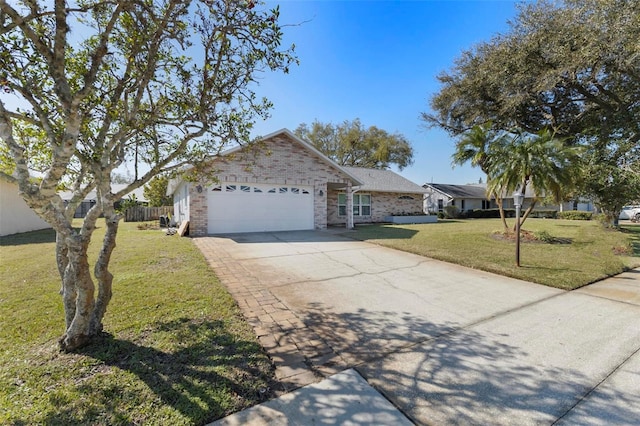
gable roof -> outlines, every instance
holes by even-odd
[[[427,192],[424,188],[414,183],[394,172],[390,170],[386,170],[344,166],[341,168],[358,178],[362,183],[358,189],[362,191],[381,192],[410,193],[423,194]]]
[[[452,198],[462,198],[471,199],[475,198],[480,199],[487,199],[486,190],[486,184],[468,185],[442,184],[432,183],[430,184],[423,184],[424,188],[432,188]]]
[[[285,136],[294,142],[298,144],[318,157],[322,161],[339,171],[352,181],[353,186],[359,186],[363,184],[358,177],[349,171],[346,168],[339,165],[313,146],[295,135],[295,134],[288,129],[284,128],[259,138],[262,141],[266,141],[278,136]],[[170,179],[168,184],[167,195],[173,194],[183,180],[181,177]],[[238,145],[222,152],[214,157],[223,157],[240,151],[252,145],[248,144],[246,145]],[[188,166],[181,171],[185,172],[190,170],[193,166]]]
[[[431,188],[436,190],[451,198],[461,199],[459,198],[472,199],[488,199],[486,192],[487,188],[487,183],[462,185],[429,183],[422,185],[426,188]],[[525,196],[527,199],[536,197],[535,192],[530,184],[526,189]],[[512,194],[503,195],[503,199],[512,198]],[[493,195],[490,199],[494,199]]]
[[[265,141],[278,136],[286,136],[298,144],[318,157],[327,164],[338,170],[352,180],[352,184],[357,186],[363,183],[357,178],[357,176],[349,172],[346,167],[341,166],[320,151],[312,145],[297,136],[288,129],[284,128],[271,133],[260,138],[261,141]],[[222,152],[218,155],[225,156],[240,151],[250,145],[239,145]]]

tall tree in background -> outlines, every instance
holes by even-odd
[[[54,228],[57,234],[56,255],[61,280],[66,330],[60,341],[61,350],[71,351],[102,331],[102,321],[111,297],[112,275],[108,267],[121,217],[114,208],[114,202],[159,174],[179,167],[186,162],[197,164],[220,150],[227,141],[247,142],[254,119],[267,117],[270,104],[266,99],[258,99],[253,90],[256,73],[266,69],[286,71],[296,60],[291,49],[281,47],[282,32],[278,22],[278,9],[266,10],[257,1],[205,0],[134,0],[114,2],[84,0],[75,2],[57,1],[0,1],[0,86],[0,178],[16,183],[27,204]],[[99,216],[104,215],[106,233],[92,273],[86,252]],[[126,161],[135,163],[135,181],[119,192],[112,192],[114,170]],[[77,231],[72,226],[73,213],[86,194],[96,189],[97,201]],[[57,194],[56,188],[64,185],[75,193],[67,206]]]
[[[637,155],[629,155],[640,143],[640,22],[640,2],[623,0],[574,0],[552,1],[541,0],[535,3],[523,3],[509,31],[462,54],[451,70],[440,75],[441,90],[431,99],[432,112],[423,113],[422,117],[428,125],[440,127],[455,136],[484,123],[491,122],[494,130],[508,132],[515,128],[531,134],[548,129],[567,143],[589,146],[594,156],[608,158],[609,167],[598,170],[606,179],[589,184],[589,179],[600,179],[600,175],[586,173],[584,191],[593,196],[611,218],[619,213],[617,204],[608,202],[608,193],[617,192],[630,202],[634,196],[629,186],[616,184],[633,178],[632,171],[638,167],[629,161],[637,161]],[[614,178],[621,173],[625,175],[625,179]]]
[[[401,170],[405,167],[412,164],[413,158],[413,150],[408,140],[402,135],[397,133],[391,134],[374,126],[365,128],[358,119],[336,125],[314,121],[311,126],[303,123],[296,128],[295,135],[309,142],[320,151],[339,164],[345,166],[353,166],[370,168],[385,169],[394,164]]]
[[[613,144],[596,149],[590,149],[585,157],[585,165],[584,174],[590,178],[585,181],[585,193],[597,195],[597,204],[601,206],[606,217],[606,223],[613,227],[618,227],[619,215],[622,207],[628,204],[640,204],[640,146],[620,148],[619,144]],[[620,153],[621,148],[625,153]]]

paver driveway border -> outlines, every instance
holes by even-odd
[[[247,321],[253,328],[260,343],[270,356],[276,368],[275,373],[279,388],[273,390],[277,394],[282,394],[315,382],[347,369],[347,363],[316,333],[312,330],[287,306],[280,300],[240,261],[218,240],[213,237],[203,237],[194,239],[196,245],[204,255],[208,263],[236,301]]]
[[[503,333],[496,336],[495,342],[502,347],[519,348],[518,331],[514,333],[513,324],[528,328],[536,327],[541,321],[546,322],[550,316],[557,316],[557,321],[566,321],[574,316],[588,321],[597,328],[593,342],[611,337],[613,355],[604,353],[598,356],[594,368],[580,364],[581,355],[592,341],[582,338],[576,339],[576,348],[571,346],[572,335],[565,332],[558,342],[552,326],[546,328],[540,337],[543,347],[549,339],[550,348],[568,343],[566,356],[576,358],[576,362],[567,364],[570,368],[565,371],[562,355],[552,354],[557,365],[546,373],[557,371],[570,374],[566,377],[571,389],[554,387],[538,390],[544,393],[550,391],[554,398],[566,400],[574,391],[584,395],[575,402],[573,396],[551,410],[562,419],[578,419],[582,423],[588,423],[599,401],[605,400],[610,410],[618,410],[622,420],[637,413],[609,401],[620,400],[620,394],[631,402],[639,399],[632,393],[630,399],[627,389],[632,389],[640,354],[635,346],[640,340],[637,331],[640,290],[639,269],[571,293],[513,280],[498,288],[502,291],[515,287],[519,291],[532,293],[528,303],[526,297],[514,303],[493,307],[494,312],[473,312],[465,324],[459,322],[448,332],[438,327],[438,335],[424,338],[404,347],[398,346],[383,356],[363,362],[360,354],[351,347],[340,347],[340,339],[332,338],[320,322],[307,327],[309,316],[300,315],[290,309],[286,304],[297,306],[294,294],[319,283],[299,280],[306,275],[304,268],[313,268],[318,256],[330,256],[338,269],[343,262],[347,270],[351,265],[346,252],[325,253],[319,254],[298,243],[316,239],[320,241],[346,241],[340,237],[324,233],[317,233],[313,236],[296,234],[204,238],[194,240],[218,275],[238,302],[244,314],[255,329],[259,339],[276,364],[276,375],[283,385],[280,391],[286,392],[352,366],[359,366],[358,371],[404,411],[419,422],[429,417],[423,417],[424,406],[412,407],[411,400],[406,400],[406,391],[432,393],[427,389],[415,389],[416,379],[429,386],[432,379],[425,381],[403,370],[407,360],[425,353],[438,354],[437,346],[470,334],[491,335],[494,329],[504,329]],[[538,379],[534,371],[545,371],[545,361],[540,365],[540,356],[546,356],[544,351],[524,341],[523,347],[531,353],[522,352],[524,361],[534,355],[532,369],[527,363],[519,366],[531,371],[523,389],[536,389]],[[502,386],[500,379],[519,376],[511,372],[516,364],[493,357],[489,354],[488,358],[497,364],[487,365],[487,370],[496,374],[498,382],[492,386]],[[482,394],[475,394],[481,397],[479,401],[464,401],[471,407],[472,419],[492,419],[503,411],[492,399],[485,401],[491,408],[482,413],[472,411],[483,406]],[[376,257],[380,251],[393,257],[394,250],[381,248],[374,250],[375,245],[359,242],[361,250],[351,250],[351,256],[362,250],[362,256],[384,262],[384,257]],[[412,270],[425,265],[391,267],[383,265],[369,277],[381,276],[385,284],[395,288],[395,284],[384,277],[386,273],[403,274],[403,269]],[[281,266],[296,267],[287,262],[302,260],[301,269],[296,271],[299,282],[292,282],[273,273],[285,271]],[[545,422],[554,417],[544,405],[534,411],[529,423]],[[252,245],[243,243],[259,243],[264,242],[282,242],[286,244],[264,244],[261,253],[241,250]],[[331,277],[321,280],[324,288],[340,289],[342,282]],[[508,398],[503,401],[510,405],[500,423],[509,423],[508,410],[520,406],[520,402]],[[465,282],[458,286],[470,290],[468,297],[474,298],[473,289],[479,283]],[[591,318],[605,314],[616,319],[594,323]],[[564,315],[558,314],[558,307],[563,305],[563,299],[571,309]],[[438,285],[429,289],[430,295],[438,299]],[[590,374],[603,379],[598,384],[586,379]],[[261,266],[275,264],[275,269],[257,272]],[[387,380],[379,375],[382,370],[395,375]],[[367,290],[375,291],[377,282],[367,282]],[[487,278],[484,272],[468,270],[474,275]],[[459,359],[467,363],[472,359],[468,353]],[[576,330],[583,336],[590,331],[583,327]],[[490,275],[489,281],[499,281],[504,278]],[[490,383],[494,379],[482,376],[480,381]],[[446,363],[441,365],[446,373],[452,367]],[[396,371],[402,379],[394,383]],[[446,272],[449,264],[439,264]],[[473,303],[466,303],[466,307],[477,308]],[[348,328],[341,328],[338,332],[349,332]],[[340,305],[339,300],[331,300],[332,304]],[[630,323],[617,330],[624,321]],[[417,257],[407,254],[413,262]],[[330,321],[326,327],[336,327]],[[465,297],[464,293],[453,297]],[[443,286],[447,291],[453,287]],[[337,276],[346,271],[337,271]],[[553,380],[552,373],[545,381],[549,379]],[[447,316],[451,312],[441,311]],[[619,335],[608,335],[619,331]],[[310,300],[316,300],[315,293]],[[320,276],[328,275],[321,271]],[[506,299],[513,297],[511,292]],[[400,280],[408,276],[401,275]],[[495,288],[492,297],[496,295]]]

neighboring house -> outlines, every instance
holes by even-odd
[[[14,184],[0,180],[0,236],[42,229],[50,228],[51,226],[37,215],[26,203],[23,198],[19,195],[18,187]]]
[[[486,192],[486,184],[471,184],[465,185],[443,184],[430,183],[422,185],[427,191],[424,201],[424,211],[434,213],[443,212],[445,207],[450,205],[456,207],[462,212],[480,209],[488,209],[499,208],[494,197],[488,198]],[[593,201],[580,199],[566,202],[561,205],[544,205],[538,202],[535,209],[567,211],[569,210],[594,211]],[[535,196],[531,188],[527,188],[525,195],[524,204],[525,209],[532,202]],[[514,208],[513,197],[511,195],[503,197],[502,203],[504,208]]]
[[[74,218],[84,218],[89,210],[95,205],[97,196],[96,191],[92,190],[78,206],[74,214]],[[124,199],[131,197],[135,197],[136,200],[141,203],[146,203],[148,200],[144,197],[143,186],[134,190],[125,196]],[[73,196],[73,192],[69,191],[61,191],[58,193],[66,204]],[[112,192],[118,192],[125,188],[128,184],[112,184]]]
[[[496,201],[487,199],[486,190],[486,184],[473,184],[465,185],[443,184],[432,183],[423,185],[426,191],[424,202],[424,208],[425,212],[434,213],[443,212],[445,207],[450,206],[456,206],[461,212],[471,210],[497,208]]]
[[[422,195],[425,191],[419,186],[390,171],[342,167],[288,130],[284,129],[264,137],[260,143],[228,150],[211,161],[210,168],[217,183],[192,182],[182,179],[171,180],[167,191],[174,198],[174,219],[178,222],[189,221],[189,231],[192,236],[221,233],[324,229],[329,225],[342,224],[351,229],[355,223],[378,222],[386,215],[422,211]]]

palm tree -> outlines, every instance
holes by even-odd
[[[497,133],[491,129],[491,123],[489,122],[482,125],[477,125],[467,132],[462,135],[460,139],[456,142],[456,148],[452,158],[452,166],[462,165],[468,162],[475,167],[479,167],[487,176],[487,183],[491,180],[490,172],[491,170],[491,161],[494,156],[492,153],[498,147],[504,144],[506,135]],[[501,193],[490,190],[488,186],[487,195],[489,199],[493,196],[496,200],[504,227],[508,229],[502,203]]]
[[[521,134],[516,134],[510,142],[496,145],[491,157],[489,172],[488,190],[502,194],[509,194],[517,190],[524,196],[528,187],[532,187],[535,197],[523,216],[521,224],[525,221],[535,206],[538,199],[551,196],[555,202],[561,202],[563,194],[567,189],[571,188],[579,162],[580,147],[568,146],[561,140],[556,138],[551,131],[544,129],[535,135]]]

